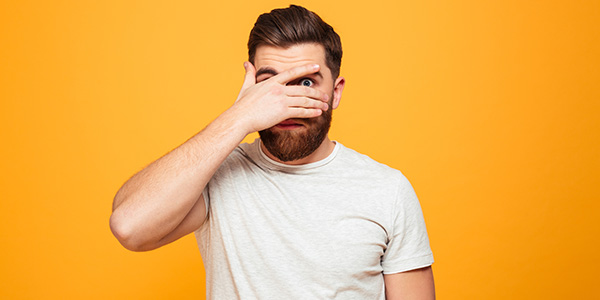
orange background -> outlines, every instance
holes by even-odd
[[[400,170],[411,180],[422,204],[436,260],[434,267],[438,299],[591,299],[596,293],[599,246],[600,154],[600,1],[452,1],[296,1],[318,13],[341,34],[345,52],[341,72],[348,80],[340,108],[335,112],[331,138]],[[242,83],[248,33],[259,14],[290,3],[279,1],[205,2],[201,1],[4,1],[0,3],[1,191],[0,299],[203,299],[205,275],[193,235],[153,252],[135,253],[122,249],[107,227],[112,199],[119,186],[135,172],[197,132],[233,102]]]

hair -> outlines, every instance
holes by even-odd
[[[316,43],[322,45],[325,50],[325,58],[327,66],[330,70],[334,79],[339,76],[342,54],[342,49],[340,37],[329,24],[325,23],[316,13],[310,11],[303,7],[290,4],[290,8],[278,9],[274,9],[269,13],[265,13],[259,16],[250,33],[248,44],[248,49],[249,61],[254,63],[255,54],[258,47],[264,45],[287,48],[297,44],[306,43]]]

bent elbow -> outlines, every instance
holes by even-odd
[[[139,252],[151,250],[141,240],[136,234],[133,225],[121,219],[124,219],[118,215],[118,213],[113,212],[110,218],[109,224],[111,231],[116,238],[123,247],[131,251]]]

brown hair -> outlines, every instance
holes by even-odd
[[[322,45],[325,50],[325,57],[327,66],[330,70],[334,79],[339,76],[342,54],[342,49],[340,37],[331,26],[326,23],[316,14],[303,7],[290,4],[290,8],[280,9],[274,9],[269,13],[265,13],[259,16],[253,28],[250,33],[248,44],[248,49],[249,61],[253,63],[257,47],[265,45],[287,48],[296,44],[307,43],[316,43]]]

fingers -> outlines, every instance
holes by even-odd
[[[328,110],[329,107],[327,103],[325,102],[320,101],[305,97],[293,97],[295,98],[291,98],[287,104],[290,108],[312,109],[316,109],[324,111]]]
[[[312,118],[317,117],[321,115],[323,111],[320,109],[316,109],[296,108],[290,108],[290,118]]]
[[[316,89],[302,86],[286,86],[286,92],[285,92],[287,96],[298,97],[307,97],[326,102],[329,100],[329,95],[320,91]]]
[[[255,84],[256,84],[256,78],[255,76],[256,72],[255,68],[252,63],[248,62],[244,62],[244,67],[246,72],[245,75],[244,82],[241,89],[243,91],[248,88]]]
[[[273,77],[278,82],[281,84],[286,84],[293,80],[306,75],[313,74],[319,71],[320,66],[316,64],[309,64],[307,65],[299,66],[283,72]]]

